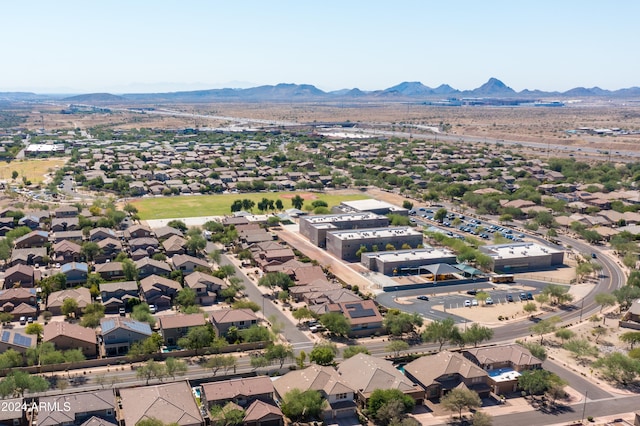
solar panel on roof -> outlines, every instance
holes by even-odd
[[[360,318],[364,317],[373,316],[375,315],[374,310],[370,308],[363,308],[362,305],[358,304],[347,304],[349,305],[345,305],[349,312],[349,315],[353,318]]]
[[[8,331],[4,331],[2,332],[1,341],[4,342],[9,342],[10,334],[10,332]]]
[[[25,347],[29,347],[31,346],[32,338],[16,333],[14,336],[13,343],[16,345]]]

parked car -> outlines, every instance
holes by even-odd
[[[429,297],[425,295],[421,295],[417,297],[418,300],[429,301]]]
[[[493,305],[494,303],[491,297],[488,297],[485,302],[486,305]]]
[[[473,290],[469,290],[466,292],[468,295],[472,295],[475,296],[477,294],[477,290],[475,289],[471,289]]]
[[[523,293],[520,293],[519,297],[521,301],[523,301],[527,300],[527,296],[526,293],[522,292]]]
[[[478,306],[478,300],[476,299],[472,299],[472,306]]]
[[[124,317],[126,314],[125,308],[124,307],[120,307],[122,308],[119,308],[119,315]]]
[[[527,298],[527,300],[534,300],[534,298],[531,292],[528,292],[526,296]]]
[[[156,306],[152,304],[153,305],[149,305],[149,310],[151,314],[155,314],[157,310]]]
[[[31,324],[31,323],[35,322],[34,321],[33,317],[28,317],[27,319],[27,323]]]
[[[27,321],[26,317],[25,316],[21,316],[19,320],[20,324],[21,325],[25,325]]]
[[[510,294],[509,293],[506,297],[506,298],[508,302],[512,302],[514,301],[512,295]]]
[[[464,305],[466,307],[471,307],[471,300],[465,300]]]

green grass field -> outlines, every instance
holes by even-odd
[[[281,199],[285,209],[292,208],[291,200],[295,195],[299,195],[305,199],[305,206],[316,200],[323,200],[331,207],[338,205],[344,201],[360,200],[370,198],[363,194],[356,194],[346,195],[326,193],[306,192],[271,192],[267,193],[250,193],[228,194],[197,196],[179,196],[137,199],[131,202],[139,211],[139,215],[142,220],[163,219],[182,217],[220,216],[231,214],[230,206],[237,199],[251,199],[257,204],[263,198],[275,200]],[[260,213],[258,209],[254,207],[254,213]]]

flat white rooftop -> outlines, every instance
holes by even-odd
[[[378,252],[372,252],[364,253],[364,256],[372,258],[377,258],[385,262],[391,262],[401,260],[405,261],[433,259],[455,256],[453,252],[447,249],[431,248],[423,248],[425,249],[402,250]]]
[[[381,209],[387,208],[391,210],[401,211],[402,210],[407,210],[402,208],[386,202],[373,199],[364,199],[366,200],[345,201],[341,203],[341,204],[351,208],[358,211],[365,211]]]
[[[513,258],[540,256],[549,255],[563,252],[551,247],[529,242],[517,243],[485,246],[480,250],[488,254],[492,257],[497,257],[506,259]]]
[[[387,238],[403,236],[422,236],[421,233],[410,227],[395,227],[391,228],[380,228],[364,229],[352,230],[332,231],[328,233],[335,236],[339,239],[343,240],[352,239],[364,240],[365,239],[372,239]]]
[[[360,213],[334,214],[325,215],[311,216],[306,217],[304,220],[314,224],[324,223],[341,222],[357,221],[370,219],[383,218],[383,216],[368,212],[364,212]]]

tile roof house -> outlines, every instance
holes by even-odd
[[[235,327],[238,329],[245,329],[257,324],[259,321],[259,317],[250,309],[222,309],[224,310],[213,311],[210,316],[211,322],[218,336],[225,336],[230,327]]]
[[[88,420],[92,417],[97,417],[115,422],[115,417],[116,397],[113,390],[98,390],[79,393],[40,397],[39,402],[39,409],[37,413],[37,422],[38,426],[64,426],[74,424],[78,425]]]
[[[40,230],[36,230],[29,233],[18,238],[14,242],[14,247],[19,249],[24,248],[38,247],[42,247],[49,242],[49,236],[48,232]]]
[[[0,331],[0,353],[5,353],[8,349],[12,349],[23,354],[29,349],[35,347],[37,343],[37,339],[35,335],[29,335],[18,330],[14,329],[4,329]]]
[[[165,315],[159,316],[158,320],[160,331],[166,345],[171,346],[177,345],[177,341],[186,335],[191,328],[206,325],[206,320],[202,314],[197,313],[195,314],[187,314]]]
[[[14,249],[11,254],[11,258],[9,262],[10,266],[14,266],[18,264],[31,265],[39,264],[41,265],[45,263],[44,261],[47,256],[48,258],[47,248],[43,247],[33,247],[35,248]]]
[[[388,360],[378,358],[365,354],[358,354],[341,362],[337,369],[343,380],[356,390],[356,398],[363,408],[367,406],[368,400],[374,390],[379,389],[397,389],[410,396],[416,401],[416,405],[421,405],[425,395],[425,391],[410,380]]]
[[[204,260],[188,255],[176,255],[171,258],[172,264],[175,270],[181,270],[185,275],[194,272],[197,267],[201,267],[209,270],[210,268],[209,264]]]
[[[109,263],[97,264],[94,267],[94,272],[100,275],[103,279],[108,280],[112,280],[124,277],[124,271],[122,262],[107,262]]]
[[[53,252],[53,261],[60,263],[78,262],[82,260],[81,249],[80,245],[70,241],[64,240],[54,244],[52,248]]]
[[[65,300],[69,298],[75,300],[78,304],[78,310],[76,313],[77,316],[87,305],[93,303],[89,289],[84,287],[80,287],[78,288],[72,288],[54,292],[49,295],[47,299],[47,310],[51,312],[54,315],[63,315],[61,310]]]
[[[229,402],[232,402],[242,407],[246,407],[254,401],[259,400],[266,402],[272,402],[274,395],[274,386],[272,380],[266,376],[257,376],[237,379],[220,381],[205,383],[202,386],[203,393],[209,409],[214,405],[223,406]]]
[[[150,305],[154,305],[159,309],[166,309],[170,308],[174,297],[183,287],[176,281],[163,277],[155,275],[152,275],[145,278],[140,281],[140,290],[146,302]]]
[[[139,280],[145,278],[151,275],[168,275],[172,272],[172,268],[167,262],[153,259],[148,257],[143,257],[143,258],[136,260],[135,263],[138,273]]]
[[[172,383],[144,387],[143,393],[139,388],[132,388],[120,389],[120,394],[122,407],[119,411],[118,416],[121,426],[135,426],[139,421],[153,418],[160,419],[166,424],[175,423],[180,426],[204,426],[204,421],[188,382],[181,381]]]
[[[368,336],[382,331],[383,327],[383,318],[373,300],[359,300],[361,301],[343,302],[328,305],[328,312],[341,312],[348,320],[351,327],[350,336]]]
[[[125,238],[129,239],[149,237],[152,237],[153,233],[150,228],[142,225],[133,225],[128,228],[125,232]]]
[[[38,307],[36,288],[29,288],[17,287],[3,290],[0,290],[0,311],[11,313],[16,321],[19,318],[29,306],[31,313],[23,316],[30,316],[35,317]],[[15,308],[19,308],[17,313]]]
[[[98,228],[91,229],[89,233],[89,240],[92,242],[98,242],[108,238],[117,239],[117,235],[115,231],[109,228],[101,227],[96,227]]]
[[[95,256],[94,261],[97,265],[99,263],[104,263],[113,261],[119,253],[123,251],[122,243],[118,240],[113,238],[104,238],[97,242],[98,247],[101,249],[101,253]]]
[[[488,374],[482,369],[459,353],[444,351],[434,355],[421,357],[405,365],[405,375],[425,390],[427,399],[438,399],[451,390],[462,384],[468,388],[475,391],[482,397],[488,396],[490,391],[488,384]]]
[[[298,389],[302,391],[313,390],[319,391],[324,399],[329,403],[329,409],[322,415],[326,419],[331,419],[348,415],[353,415],[356,411],[356,405],[354,401],[355,390],[352,385],[346,382],[334,368],[326,366],[321,366],[313,364],[302,370],[291,371],[275,380],[273,384],[277,397],[280,401],[289,392],[294,389]]]
[[[60,218],[75,217],[78,215],[78,211],[77,207],[71,206],[60,206],[59,208],[55,209],[53,213],[55,218]]]
[[[139,291],[137,281],[126,281],[124,282],[117,282],[101,283],[99,287],[102,303],[105,307],[105,313],[117,313],[120,307],[125,307],[127,299],[139,298]]]
[[[166,254],[170,257],[181,254],[185,254],[185,250],[186,240],[180,236],[173,235],[168,238],[162,243],[163,248]]]
[[[64,350],[80,348],[85,356],[89,358],[97,356],[97,336],[94,329],[83,327],[77,324],[60,321],[52,321],[44,326],[43,341],[53,343],[57,350]]]
[[[201,305],[210,305],[215,303],[219,291],[228,287],[225,281],[211,275],[196,271],[188,275],[184,279],[184,284],[196,292],[197,303]]]
[[[131,345],[136,342],[141,341],[151,336],[152,332],[150,325],[130,318],[116,317],[104,318],[100,321],[102,341],[104,348],[104,353],[108,356],[123,355],[127,353]]]
[[[245,411],[245,416],[242,423],[246,426],[281,426],[283,423],[283,415],[281,410],[276,406],[260,400],[255,400]]]
[[[168,226],[162,226],[164,227],[156,228],[154,229],[154,233],[159,240],[164,240],[168,238],[173,235],[176,235],[182,237],[184,234],[178,229]]]
[[[86,282],[89,268],[87,264],[82,262],[70,262],[72,263],[67,263],[61,266],[61,272],[66,276],[67,284],[80,284]]]
[[[4,288],[6,289],[11,288],[19,284],[20,287],[30,288],[33,287],[36,280],[36,270],[32,266],[20,264],[11,267],[6,270],[4,278]],[[37,276],[39,277],[39,270]]]
[[[79,226],[79,220],[76,216],[71,218],[53,218],[51,221],[51,225],[50,229],[52,232],[73,231],[77,230]]]

